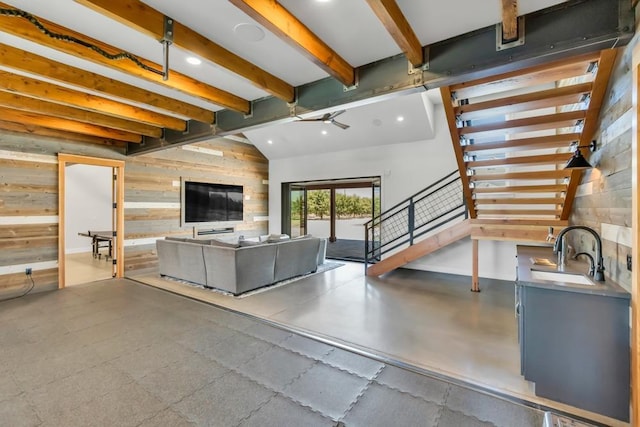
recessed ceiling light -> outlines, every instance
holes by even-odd
[[[240,23],[235,26],[233,30],[238,38],[244,41],[251,42],[257,42],[263,40],[265,36],[265,32],[259,27],[253,24],[247,23]]]
[[[400,122],[404,121],[404,117],[402,116],[398,116],[396,120],[399,122]]]
[[[192,65],[200,65],[202,62],[199,58],[190,56],[186,58],[186,62],[187,62]]]
[[[268,140],[267,143],[269,144],[273,144],[273,141],[272,140]]]
[[[325,130],[323,130],[321,131],[322,135],[327,135],[328,132]]]

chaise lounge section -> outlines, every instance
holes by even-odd
[[[195,283],[206,287],[219,289],[237,295],[284,280],[316,271],[323,258],[325,243],[324,239],[308,236],[270,243],[266,242],[240,242],[240,245],[222,242],[215,239],[207,240],[172,238],[156,241],[161,276],[167,276]]]

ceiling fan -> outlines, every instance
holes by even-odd
[[[338,111],[324,114],[322,117],[313,119],[301,119],[297,121],[304,122],[321,122],[334,125],[339,127],[345,130],[349,128],[350,126],[335,120],[336,117],[347,111],[345,110],[340,110]]]

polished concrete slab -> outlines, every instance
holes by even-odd
[[[469,292],[470,278],[404,269],[399,269],[380,278],[365,277],[363,264],[345,262],[345,266],[312,276],[243,299],[197,288],[152,274],[136,277],[141,282],[255,316],[360,352],[480,387],[610,425],[626,425],[615,420],[535,396],[533,384],[524,380],[520,374],[517,326],[514,310],[514,287],[512,281],[482,280],[480,293]]]
[[[0,303],[0,376],[0,425],[19,426],[370,426],[542,426],[542,411],[462,386],[407,370],[317,341],[255,319],[124,279],[110,279]]]

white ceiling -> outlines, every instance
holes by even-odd
[[[327,74],[291,47],[264,29],[251,18],[225,0],[142,0],[148,5],[164,13],[294,86],[325,78]],[[428,121],[424,108],[414,108],[423,102],[421,96],[406,96],[386,101],[381,105],[372,105],[348,111],[338,119],[353,126],[345,131],[333,126],[329,135],[320,135],[318,129],[325,125],[318,123],[291,123],[248,132],[249,137],[268,157],[284,155],[276,147],[275,141],[290,141],[290,153],[310,154],[319,147],[342,149],[354,148],[365,143],[376,144],[416,140],[416,133],[425,131],[413,122]],[[364,0],[335,0],[324,2],[313,0],[279,0],[283,5],[354,67],[402,53]],[[70,0],[5,0],[10,5],[158,63],[162,63],[162,46],[156,40]],[[442,40],[500,22],[501,0],[396,0],[423,45]],[[117,71],[16,38],[0,31],[0,43],[8,44],[59,61],[216,111],[221,108],[211,103]],[[250,100],[269,95],[242,78],[207,61],[199,66],[188,65],[184,59],[190,54],[172,46],[170,50],[171,69]],[[265,38],[256,42],[243,40],[233,31],[237,25],[249,23],[263,29]],[[526,14],[563,1],[557,0],[518,0],[519,14]],[[408,119],[405,123],[392,125],[393,115],[401,110]],[[261,143],[269,134],[274,141],[273,146],[263,147]],[[371,125],[376,117],[383,122],[381,126]]]

